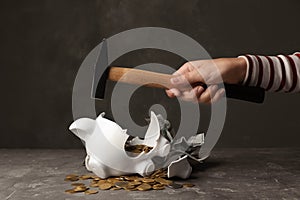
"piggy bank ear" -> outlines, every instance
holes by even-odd
[[[88,137],[92,134],[95,127],[95,120],[94,120],[87,118],[80,118],[75,121],[70,125],[69,130],[73,132],[76,136],[85,141],[87,138]]]

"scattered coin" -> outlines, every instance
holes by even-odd
[[[109,190],[121,190],[122,188],[113,187]]]
[[[83,193],[88,194],[97,194],[99,192],[96,190],[87,190]]]
[[[133,188],[129,187],[130,188],[125,187],[124,189],[127,191],[137,191],[138,189],[134,187]]]
[[[181,185],[184,187],[194,187],[196,185],[189,183],[185,183]]]
[[[136,189],[136,186],[131,185],[127,185],[123,188],[126,190],[131,190],[131,191]]]
[[[88,179],[92,179],[92,175],[83,175],[79,177],[79,179],[84,180]]]
[[[150,178],[142,178],[141,181],[145,183],[151,183],[155,182],[155,180]]]
[[[184,187],[180,184],[174,183],[171,184],[166,186],[173,189],[178,189]]]
[[[124,179],[130,181],[136,181],[140,180],[140,177],[138,176],[125,176]]]
[[[139,181],[132,181],[127,183],[129,184],[127,185],[133,185],[134,186],[141,185],[143,183]]]
[[[165,189],[165,186],[162,184],[156,184],[151,187],[155,190],[161,190]]]
[[[153,178],[158,177],[162,177],[160,175],[162,174],[163,170],[161,169],[157,170],[156,171],[152,173],[150,177]]]
[[[73,189],[69,189],[64,191],[67,193],[71,193],[70,194],[76,193]]]
[[[169,185],[173,183],[173,181],[158,177],[159,178],[155,178],[155,182],[156,181],[164,185]]]
[[[66,178],[78,177],[78,175],[74,174],[70,174],[66,175]]]
[[[88,186],[96,188],[100,186],[99,185],[98,183],[92,183]]]
[[[68,176],[67,174],[64,180],[67,181],[73,181],[71,182],[75,181],[78,181],[79,179],[77,175],[73,174],[69,174]]]
[[[74,182],[79,180],[79,178],[77,178],[73,177],[75,178],[65,179],[65,181],[69,181]]]
[[[101,180],[101,178],[95,175],[92,175],[91,178],[95,180]]]
[[[100,184],[103,183],[107,183],[109,181],[105,180],[100,180],[96,183]]]
[[[181,184],[175,183],[167,178],[167,173],[165,169],[160,169],[155,171],[150,175],[146,177],[142,177],[138,175],[130,175],[115,177],[111,177],[103,179],[95,175],[91,174],[87,174],[79,176],[80,175],[72,174],[66,175],[65,181],[71,181],[75,183],[70,184],[75,188],[71,189],[65,190],[65,192],[71,194],[79,192],[83,192],[86,194],[96,194],[100,190],[118,190],[137,191],[135,190],[143,191],[147,191],[152,189],[155,190],[163,190],[166,186],[173,189],[178,189],[183,187],[187,188],[188,187],[194,187],[195,185],[191,183],[187,183]],[[73,181],[76,181],[80,180],[84,180],[91,179],[88,185],[92,188],[99,188],[99,190],[95,189],[90,189],[83,183]],[[145,145],[136,145],[136,147],[129,146],[133,148],[140,150],[145,151]]]
[[[92,180],[91,179],[90,183],[98,183],[100,181]]]
[[[76,186],[73,190],[76,192],[83,192],[87,190],[88,188],[84,186]]]
[[[117,181],[119,182],[115,182],[114,184],[116,187],[123,188],[127,186],[128,184],[128,182],[126,181]]]
[[[99,184],[99,189],[103,190],[107,190],[111,188],[113,185],[110,183],[102,183],[104,184]]]
[[[115,177],[111,178],[109,178],[108,177],[107,182],[113,183],[113,184],[120,181],[121,179],[122,181],[122,179]]]
[[[70,185],[75,186],[84,186],[86,184],[82,183],[73,183]]]
[[[152,188],[151,185],[147,184],[148,183],[144,183],[135,188],[138,190],[143,191],[151,190],[150,189]]]

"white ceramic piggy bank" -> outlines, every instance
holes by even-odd
[[[151,120],[145,136],[144,140],[136,138],[132,141],[135,144],[144,144],[153,147],[153,149],[147,153],[143,152],[139,154],[131,154],[125,151],[124,147],[129,135],[127,134],[127,130],[121,128],[119,125],[112,121],[104,118],[104,113],[101,113],[96,120],[85,118],[78,119],[71,124],[69,128],[75,135],[85,142],[85,144],[87,155],[85,163],[88,170],[94,172],[98,177],[105,178],[111,176],[118,176],[128,174],[137,173],[143,176],[147,175],[156,170],[154,163],[150,160],[155,156],[159,156],[163,157],[169,154],[170,146],[169,141],[162,136],[161,137],[159,123],[157,117],[152,111],[151,114]]]

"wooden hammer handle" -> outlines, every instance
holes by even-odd
[[[170,80],[174,75],[165,74],[148,71],[144,70],[128,68],[118,67],[111,67],[108,75],[108,79],[112,81],[117,81],[132,84],[140,85],[144,85],[150,87],[160,88],[167,89],[173,88],[173,86],[170,81]],[[265,95],[264,89],[257,87],[253,87],[238,85],[234,85],[223,83],[226,91],[226,96],[230,98],[242,100],[251,102],[262,103],[264,100],[264,93]],[[205,86],[202,82],[197,84]]]
[[[117,81],[131,84],[140,85],[144,85],[150,87],[161,88],[168,89],[172,88],[172,83],[171,85],[170,79],[174,76],[172,75],[159,73],[143,70],[131,68],[115,67],[110,67],[110,70],[108,75],[108,79],[112,81]]]

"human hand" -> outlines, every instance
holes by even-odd
[[[175,77],[170,80],[174,87],[166,91],[167,95],[172,98],[176,96],[183,100],[202,103],[210,103],[218,101],[225,93],[224,88],[219,88],[217,84],[224,82],[230,84],[237,84],[241,83],[244,79],[246,72],[247,62],[242,58],[218,58],[220,59],[206,60],[200,60],[187,62],[174,73]],[[207,84],[207,89],[206,87],[202,84]]]

